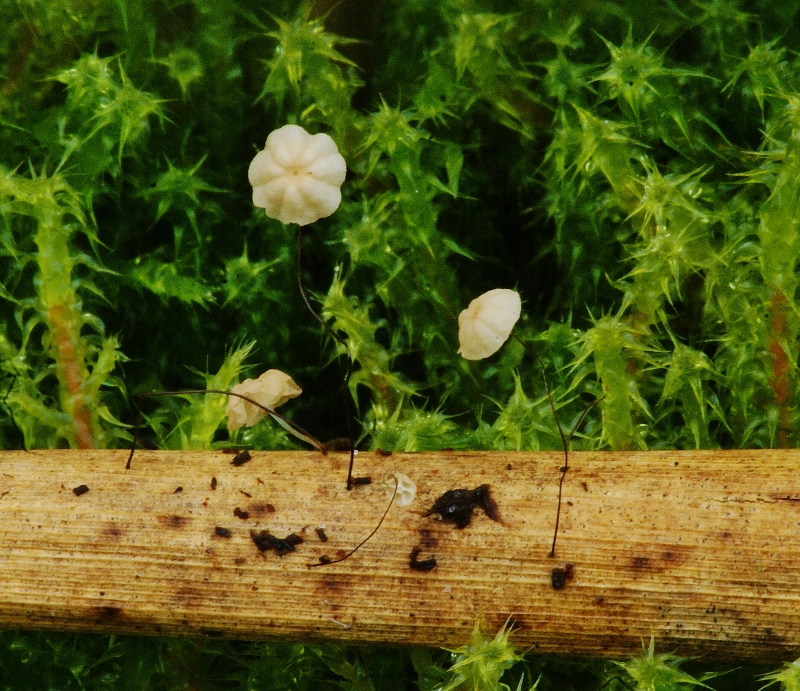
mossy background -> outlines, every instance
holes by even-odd
[[[324,440],[347,435],[337,391],[344,373],[341,351],[305,310],[295,285],[295,233],[252,207],[246,169],[269,131],[290,121],[333,136],[349,165],[340,210],[305,230],[303,280],[331,327],[345,334],[356,365],[351,381],[361,447],[408,451],[442,448],[555,449],[561,443],[535,363],[514,340],[489,360],[470,364],[457,356],[457,315],[472,298],[494,287],[517,288],[525,303],[517,333],[544,359],[561,419],[569,427],[589,400],[606,395],[589,413],[572,448],[708,448],[797,446],[798,438],[798,283],[800,176],[800,29],[797,0],[561,3],[554,0],[344,0],[340,3],[236,0],[19,0],[0,4],[0,358],[0,448],[113,447],[129,445],[134,396],[140,392],[181,388],[223,388],[273,366],[291,374],[305,390],[284,412]],[[678,660],[649,651],[625,665],[519,657],[504,638],[478,637],[458,653],[6,632],[0,635],[0,684],[8,689],[339,688],[528,688],[540,676],[539,688],[685,689],[703,679],[714,688],[759,688],[769,668],[744,668],[710,680],[701,661],[678,672]],[[165,448],[200,448],[226,442],[223,396],[147,400],[147,435]],[[283,431],[264,422],[234,439],[259,449],[295,448]],[[766,678],[798,689],[797,667],[790,666]]]

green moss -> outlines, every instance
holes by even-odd
[[[569,428],[590,400],[604,395],[572,442],[575,448],[760,448],[798,445],[798,289],[800,170],[800,32],[793,0],[563,3],[552,0],[384,0],[379,4],[347,0],[323,15],[316,4],[246,0],[27,0],[0,4],[0,388],[0,448],[117,447],[128,443],[136,393],[165,389],[223,387],[272,367],[288,371],[305,390],[285,411],[322,440],[347,435],[335,392],[342,384],[341,345],[324,337],[296,291],[294,232],[252,207],[246,169],[270,130],[289,122],[332,134],[349,166],[340,209],[304,232],[302,279],[318,310],[344,337],[355,362],[351,380],[361,446],[388,450],[475,449],[559,449],[560,440],[535,361],[513,340],[487,362],[466,362],[457,355],[457,316],[472,298],[494,287],[514,287],[523,295],[524,314],[516,333],[542,357],[561,421]],[[499,639],[478,637],[451,659],[446,654],[288,645],[263,646],[7,632],[1,640],[0,681],[7,688],[170,688],[217,683],[226,688],[385,688],[389,678],[427,688],[529,688],[541,674],[538,688],[680,688],[698,684],[668,655],[646,650],[638,661],[611,668],[594,662],[518,661],[512,645],[493,671],[474,675],[464,662]],[[227,442],[223,396],[146,400],[146,434],[172,449]],[[297,447],[279,427],[266,423],[238,433],[236,441],[269,449]],[[789,668],[764,678],[795,687]],[[753,669],[735,678],[756,689]]]

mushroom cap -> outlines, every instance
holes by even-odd
[[[253,188],[253,205],[266,209],[266,215],[287,224],[307,225],[319,219],[333,214],[341,203],[341,187],[346,175],[346,164],[335,143],[329,135],[322,133],[312,135],[298,125],[285,125],[269,134],[264,150],[260,151],[251,162],[248,172],[248,179]]]
[[[521,300],[518,292],[508,289],[493,289],[472,300],[467,308],[459,314],[459,354],[467,360],[478,360],[488,357],[496,352],[508,338],[521,313]]]
[[[396,472],[386,478],[384,483],[387,489],[387,493],[389,497],[394,496],[394,501],[398,506],[403,507],[409,505],[414,500],[417,489],[416,485],[405,473]]]
[[[301,394],[302,390],[290,376],[276,369],[270,369],[255,379],[249,378],[231,388],[231,393],[246,396],[266,407],[274,410]],[[244,426],[249,427],[254,425],[267,415],[266,411],[236,396],[230,396],[226,410],[228,418],[228,429],[232,431]]]

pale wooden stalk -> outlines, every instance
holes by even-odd
[[[136,452],[131,470],[124,470],[127,452],[86,450],[0,453],[0,628],[36,628],[144,634],[454,646],[466,643],[477,616],[491,633],[510,618],[519,647],[542,653],[623,657],[637,651],[654,633],[660,650],[731,660],[789,660],[800,651],[800,452],[792,451],[573,453],[567,477],[556,558],[549,559],[561,458],[559,453],[451,452],[357,456],[357,472],[371,475],[375,484],[344,491],[348,454],[252,452],[252,460],[237,468],[223,452]],[[503,520],[498,524],[479,512],[464,530],[422,515],[444,491],[489,483]],[[392,507],[381,529],[358,553],[340,564],[308,569],[322,555],[350,549],[372,530],[388,502],[382,479],[394,470],[407,473],[419,484],[417,500],[407,508]],[[306,541],[285,557],[259,552],[250,537],[250,529],[301,533]],[[422,559],[435,557],[439,565],[425,574],[409,568],[409,554],[419,544]],[[551,587],[551,570],[572,563],[575,577],[559,592]],[[323,523],[330,540],[321,543],[314,529]],[[216,525],[233,531],[229,539],[215,536]],[[247,521],[233,516],[236,506],[250,513]],[[84,483],[90,490],[80,497],[71,490]]]

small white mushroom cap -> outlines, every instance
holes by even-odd
[[[231,388],[231,392],[237,394],[248,397],[266,407],[274,410],[302,393],[302,390],[290,376],[276,369],[270,369],[255,379],[249,378]],[[267,415],[266,411],[237,396],[230,396],[226,410],[228,418],[228,429],[232,431],[244,426],[249,427],[254,425]]]
[[[312,135],[298,125],[286,125],[269,134],[264,149],[255,156],[249,167],[248,177],[253,189],[253,205],[266,209],[266,215],[287,224],[307,225],[334,213],[341,202],[341,187],[346,175],[346,163],[332,138],[324,133]]]
[[[521,300],[518,292],[508,289],[493,289],[472,300],[468,307],[459,314],[459,355],[468,360],[479,360],[490,356],[496,352],[508,338],[521,313]]]
[[[406,475],[396,471],[394,474],[386,478],[384,482],[387,489],[387,494],[390,498],[394,495],[394,502],[399,506],[403,507],[409,505],[415,498],[417,488],[415,483]],[[397,490],[395,494],[395,487]]]

